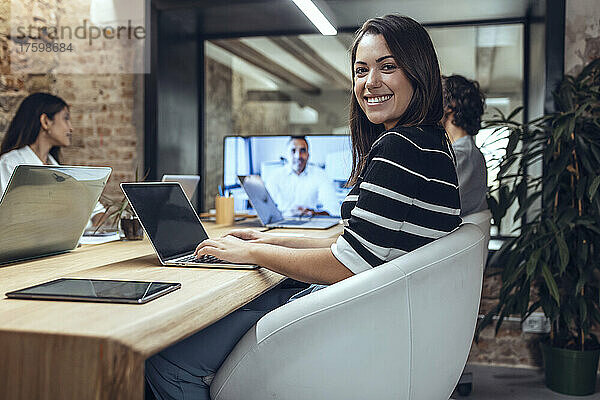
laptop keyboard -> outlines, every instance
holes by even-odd
[[[220,264],[231,264],[228,261],[222,260],[210,255],[202,255],[201,257],[197,258],[193,255],[184,256],[170,261],[175,262],[181,263],[182,262],[186,263],[189,262],[197,263]]]
[[[307,220],[297,220],[291,219],[289,220],[285,220],[282,222],[286,225],[302,225],[307,223],[309,221]]]

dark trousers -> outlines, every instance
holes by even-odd
[[[290,297],[302,289],[294,288],[282,288],[278,287],[264,294],[241,309],[237,310],[210,326],[184,340],[173,345],[146,360],[145,367],[145,376],[147,385],[157,399],[185,399],[210,400],[209,387],[212,377],[240,339],[260,318],[272,310],[286,303]]]

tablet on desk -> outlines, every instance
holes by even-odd
[[[60,278],[55,280],[8,293],[6,293],[7,298],[29,299],[82,301],[99,302],[122,303],[143,304],[180,288],[180,283],[137,281],[106,280],[92,279]]]

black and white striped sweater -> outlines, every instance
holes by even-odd
[[[331,247],[334,256],[354,273],[359,273],[384,263],[448,234],[460,225],[460,201],[454,157],[445,138],[445,131],[439,126],[420,126],[416,127],[396,127],[383,133],[374,143],[368,156],[368,161],[356,184],[342,203],[341,214],[345,227],[344,232]]]

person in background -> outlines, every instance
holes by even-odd
[[[353,168],[348,184],[353,187],[340,208],[345,230],[339,238],[315,238],[280,236],[249,230],[237,230],[222,238],[202,241],[196,251],[197,255],[211,255],[227,261],[256,264],[284,275],[313,285],[293,297],[298,298],[357,274],[368,271],[448,234],[460,226],[460,203],[454,157],[445,132],[440,123],[443,115],[441,79],[437,57],[429,35],[421,25],[408,17],[389,15],[368,20],[356,34],[351,51],[353,87],[350,108],[350,125],[353,153]],[[265,308],[266,299],[279,297],[271,291],[258,298],[263,303],[248,305],[188,338],[147,359],[145,372],[149,390],[159,399],[210,399],[209,387],[213,375],[244,333],[280,302],[274,301]]]
[[[275,202],[284,215],[322,215],[339,214],[332,204],[335,200],[335,192],[333,180],[329,179],[323,169],[308,163],[309,157],[309,146],[305,136],[292,136],[288,143],[288,164],[281,167],[265,182],[265,186]]]
[[[71,145],[73,129],[70,118],[70,112],[68,104],[62,98],[46,93],[34,93],[24,99],[17,110],[0,145],[0,198],[6,189],[14,169],[20,164],[33,165],[59,165],[60,157],[60,148]],[[104,207],[98,202],[92,214],[91,224],[99,223],[105,211]]]
[[[454,75],[442,77],[443,87],[444,115],[442,122],[451,142],[457,161],[457,171],[461,204],[461,217],[467,215],[482,211],[488,208],[486,199],[487,189],[487,171],[485,159],[482,153],[475,143],[474,137],[479,131],[481,124],[481,118],[484,112],[485,98],[479,87],[478,82],[470,80],[460,75]]]

